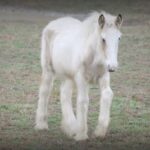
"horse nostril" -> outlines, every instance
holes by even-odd
[[[108,65],[108,71],[111,72],[115,72],[115,68],[114,67],[110,67],[110,65]]]
[[[115,72],[115,70],[113,69],[109,69],[109,72]]]

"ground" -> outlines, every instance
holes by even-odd
[[[17,149],[22,150],[53,150],[57,149],[68,150],[74,149],[78,150],[113,149],[133,149],[137,150],[141,149],[146,150],[150,150],[150,101],[150,32],[149,27],[150,29],[150,1],[122,1],[117,0],[116,3],[101,2],[88,0],[85,4],[78,1],[76,7],[71,3],[57,1],[52,3],[52,1],[47,2],[48,5],[37,6],[34,1],[30,4],[27,0],[21,6],[15,2],[13,6],[9,1],[0,2],[0,87],[0,150],[12,150]],[[42,30],[47,23],[51,20],[62,16],[69,15],[82,19],[92,10],[99,9],[99,7],[115,14],[119,13],[123,14],[124,21],[122,29],[121,28],[123,34],[119,48],[119,60],[120,66],[118,71],[111,74],[111,85],[115,95],[112,106],[111,115],[111,121],[108,134],[105,139],[94,139],[90,136],[88,141],[76,142],[66,137],[60,129],[61,114],[59,96],[59,90],[60,80],[55,80],[54,87],[49,106],[49,116],[48,120],[49,124],[49,131],[35,131],[34,128],[35,114],[37,103],[41,72],[40,63],[40,39]],[[98,86],[94,84],[90,86],[90,103],[88,124],[89,126],[89,136],[92,132],[96,125],[98,114],[99,93]],[[72,100],[75,102],[75,93]],[[59,4],[56,6],[56,2]],[[54,3],[55,5],[50,5]]]

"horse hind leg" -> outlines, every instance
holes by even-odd
[[[52,83],[53,85],[52,81],[53,82],[52,76],[50,72],[44,72],[42,76],[42,80],[39,93],[39,97],[38,106],[36,114],[36,124],[35,128],[40,130],[44,129],[48,129],[48,125],[47,121],[48,115],[48,101],[51,89],[52,89]]]
[[[42,42],[41,47],[42,45],[41,57],[42,75],[42,79],[40,88],[39,95],[38,105],[36,113],[36,124],[35,128],[38,129],[42,130],[43,129],[48,129],[47,117],[48,111],[48,101],[51,89],[52,89],[53,79],[53,72],[51,68],[50,63],[49,63],[51,59],[50,56],[50,49],[49,45],[51,40],[48,36],[48,31],[44,29],[42,37]]]

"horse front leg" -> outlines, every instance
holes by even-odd
[[[77,123],[78,129],[75,137],[73,138],[78,141],[80,140],[84,140],[88,138],[87,131],[88,131],[87,122],[87,117],[89,101],[88,92],[88,87],[87,83],[82,75],[83,74],[78,73],[78,74],[75,81],[76,82],[77,90],[77,107],[76,111],[77,119]]]
[[[72,102],[71,97],[72,99],[72,88],[73,84],[71,80],[70,81],[69,79],[64,82],[63,83],[61,86],[61,96],[60,94],[61,102],[62,118],[61,127],[64,132],[69,136],[71,137],[75,134],[77,125],[77,122],[73,111]]]
[[[98,124],[94,133],[94,134],[96,137],[100,137],[104,138],[107,132],[108,127],[109,125],[110,117],[110,113],[111,105],[113,97],[113,93],[110,87],[110,77],[109,73],[106,73],[102,78],[101,80],[100,78],[100,84],[99,82],[101,91],[100,108],[100,112],[98,120]]]

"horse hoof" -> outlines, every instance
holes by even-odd
[[[74,138],[76,141],[80,141],[87,140],[88,139],[88,135],[86,134],[76,134],[78,135],[74,136]]]
[[[105,138],[107,131],[107,129],[105,128],[96,128],[96,129],[93,134],[93,137],[99,137],[103,139]]]
[[[75,136],[77,128],[74,122],[69,124],[62,121],[61,126],[62,131],[69,137],[71,137]]]
[[[46,123],[38,123],[37,125],[36,123],[35,129],[38,130],[48,130],[48,124]]]

